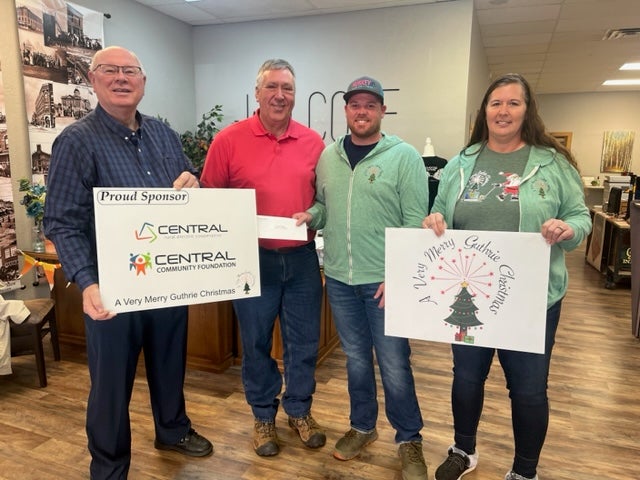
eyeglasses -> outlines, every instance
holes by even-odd
[[[121,69],[123,74],[127,77],[135,77],[141,74],[142,70],[141,66],[122,66],[107,64],[100,64],[95,67],[93,71],[100,71],[103,75],[110,76],[116,76]]]

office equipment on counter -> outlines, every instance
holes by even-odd
[[[617,215],[620,213],[621,202],[622,200],[623,191],[621,187],[612,187],[609,192],[608,200],[606,204],[605,212],[610,214]]]
[[[630,184],[627,196],[627,201],[625,211],[624,219],[628,221],[630,218],[631,206],[635,198],[636,182],[636,176],[632,172],[630,175]]]
[[[621,201],[626,201],[627,199],[626,194],[629,188],[631,177],[628,175],[605,175],[603,185],[603,198],[602,202],[605,211],[609,211],[606,204],[609,198],[609,195],[612,188],[617,187],[621,188],[623,192],[622,196]]]

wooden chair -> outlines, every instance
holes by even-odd
[[[46,387],[47,383],[46,371],[43,347],[43,338],[49,333],[55,361],[60,361],[60,354],[54,305],[54,300],[47,298],[38,298],[23,301],[30,312],[29,316],[21,325],[9,320],[10,327],[11,357],[31,354],[35,355],[40,387]]]

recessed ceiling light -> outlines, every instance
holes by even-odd
[[[622,80],[607,80],[601,85],[606,86],[623,86],[640,85],[640,79],[624,79]]]
[[[620,68],[620,70],[640,70],[640,63],[624,63]]]

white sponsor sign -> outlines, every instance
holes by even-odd
[[[257,223],[254,189],[186,189],[180,190],[159,188],[139,189],[115,188],[94,188],[94,198],[100,289],[105,308],[115,312],[124,312],[190,304],[206,303],[260,295]]]

